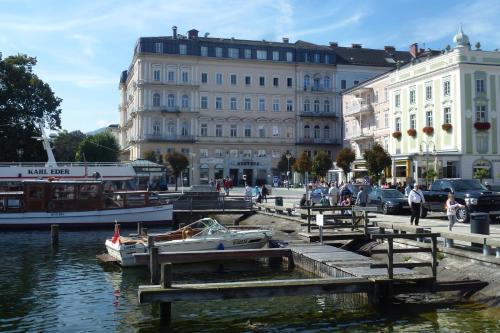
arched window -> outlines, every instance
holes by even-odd
[[[329,137],[330,139],[330,130],[329,126],[324,126],[324,138],[328,139]]]
[[[307,98],[304,102],[304,112],[310,112],[310,102]]]
[[[325,100],[324,103],[324,112],[330,112],[330,105],[329,100]]]
[[[167,103],[167,107],[170,108],[174,108],[175,106],[175,95],[173,94],[169,94],[168,96]]]
[[[320,138],[320,126],[318,125],[317,124],[314,128],[314,138],[316,139]]]
[[[189,134],[189,125],[187,121],[186,121],[182,123],[181,131],[181,135],[184,136],[188,136]]]
[[[320,85],[321,78],[319,76],[315,76],[314,78],[313,85],[313,89],[317,91],[320,90],[321,83]]]
[[[305,75],[304,78],[304,88],[306,88],[310,86],[310,77],[309,75]]]
[[[320,111],[320,104],[319,100],[315,100],[314,103],[314,112],[317,113]]]
[[[153,135],[157,136],[160,135],[161,130],[161,126],[160,121],[156,120],[153,123],[152,127],[153,133]]]
[[[475,175],[477,171],[481,170],[485,170],[486,171],[484,179],[485,178],[492,178],[492,164],[489,160],[483,159],[479,159],[481,160],[476,160],[473,164],[473,176]]]
[[[160,94],[158,93],[154,93],[153,96],[153,107],[160,107]]]
[[[182,98],[182,108],[188,108],[189,106],[189,99],[188,95],[183,95]]]
[[[174,137],[176,133],[176,127],[174,122],[172,121],[170,121],[167,125],[167,135],[171,137]]]
[[[310,127],[309,125],[305,125],[304,128],[304,138],[310,138]]]
[[[326,89],[330,89],[331,82],[329,76],[325,76],[324,79],[324,88]]]

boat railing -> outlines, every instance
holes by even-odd
[[[130,163],[105,162],[57,162],[55,167],[86,167],[84,166],[91,167],[130,167]],[[48,163],[44,162],[1,162],[0,167],[11,167],[15,166],[20,167],[46,167]]]

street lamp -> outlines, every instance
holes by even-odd
[[[287,183],[288,191],[290,188],[290,181],[289,177],[290,171],[290,160],[292,156],[293,155],[289,152],[287,152],[285,156],[287,159],[287,163],[288,167],[287,168]]]
[[[196,154],[192,152],[190,153],[191,161],[191,173],[190,186],[192,186],[194,182],[194,159],[196,155]]]
[[[421,141],[420,144],[420,153],[423,154],[425,153],[426,156],[426,188],[428,188],[428,181],[429,163],[429,155],[431,151],[429,148],[432,147],[432,153],[435,154],[436,152],[435,146],[434,142],[429,140],[430,141]],[[423,144],[425,147],[425,152],[424,152],[423,148]],[[417,171],[417,177],[418,175],[418,169]]]

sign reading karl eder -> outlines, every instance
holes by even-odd
[[[28,175],[35,175],[39,176],[48,175],[69,175],[70,173],[70,169],[28,169]]]

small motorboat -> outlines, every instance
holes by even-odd
[[[158,247],[160,253],[165,252],[183,252],[192,251],[215,250],[258,249],[266,246],[273,235],[273,231],[269,229],[237,230],[226,228],[212,218],[203,218],[177,230],[161,234],[150,235],[154,237],[154,246]],[[119,236],[119,230],[115,227],[115,233],[112,239],[107,239],[105,243],[109,255],[117,260],[119,264],[125,267],[130,266],[136,266],[134,255],[136,253],[148,253],[148,237],[143,235],[125,236]]]

